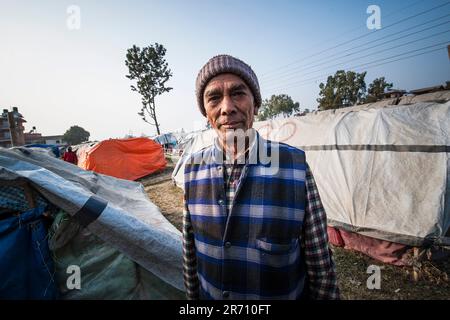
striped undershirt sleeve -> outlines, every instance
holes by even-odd
[[[328,246],[327,223],[326,213],[323,207],[315,181],[309,166],[306,167],[306,202],[302,244],[304,248],[305,262],[308,276],[309,294],[309,298],[314,300],[339,299],[340,295],[336,277],[335,266],[332,257],[332,253]]]
[[[184,200],[183,221],[183,227],[182,231],[183,235],[183,272],[184,282],[186,290],[187,299],[192,300],[199,300],[199,282],[197,272],[197,265],[195,248],[194,241],[194,236],[193,229],[191,223],[189,211],[187,205],[186,199]]]

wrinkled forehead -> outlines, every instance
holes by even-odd
[[[215,90],[233,89],[231,88],[241,87],[250,90],[248,86],[243,79],[236,75],[231,73],[224,73],[216,76],[211,79],[207,84],[204,91],[203,96],[204,96],[212,90],[217,91]]]

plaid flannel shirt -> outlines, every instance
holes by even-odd
[[[301,254],[305,268],[306,286],[304,293],[308,299],[339,299],[339,291],[337,283],[334,265],[328,245],[326,215],[320,199],[319,193],[309,166],[305,163],[306,167],[305,182],[306,197],[305,198],[305,212],[300,240],[300,246]],[[197,265],[197,254],[195,244],[195,236],[187,203],[189,199],[185,199],[185,206],[183,224],[183,265],[185,285],[188,299],[200,299],[200,283]],[[236,195],[236,189],[245,165],[234,165],[226,164],[223,174],[224,182],[224,188],[226,195],[226,200],[227,216],[231,213],[233,202]],[[255,298],[255,295],[241,295],[240,298]]]

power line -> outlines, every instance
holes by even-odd
[[[443,7],[449,4],[450,4],[450,2],[446,2],[446,3],[433,7],[429,9],[408,17],[407,17],[382,28],[383,29],[377,29],[370,33],[367,33],[357,37],[351,39],[336,45],[320,51],[312,54],[306,57],[299,59],[296,60],[291,63],[282,66],[277,69],[284,68],[291,65],[304,60],[318,55],[328,51],[339,47],[352,42],[374,34],[382,30],[385,30],[393,26],[414,18],[432,11]],[[270,72],[262,75],[261,78],[263,78],[268,74],[274,72]]]
[[[382,63],[364,67],[365,68],[358,68],[361,69],[365,69],[365,70],[373,68],[379,66],[395,62],[409,59],[415,57],[430,53],[431,53],[447,48],[445,47],[441,47],[436,49],[435,49],[405,57]],[[313,81],[302,83],[297,84],[286,87],[284,88],[287,89],[303,86],[317,82],[319,80],[323,79],[323,77],[319,77],[321,78],[313,79]],[[355,69],[356,72],[359,69]]]
[[[377,64],[373,66],[369,65],[386,60],[388,60],[396,57],[405,55],[422,50],[429,48],[439,46],[445,43],[439,43],[439,44],[426,47],[396,55],[382,59],[377,60],[364,64],[349,67],[348,69],[355,70],[360,70],[373,68],[373,67],[386,64],[391,62],[403,60],[409,58],[406,57],[395,60],[389,62]],[[302,80],[289,84],[285,86],[281,86],[276,88],[269,88],[268,91],[278,90],[282,88],[286,89],[299,86],[301,85],[305,85],[313,83],[323,79],[326,77],[331,76],[328,72],[312,78]],[[438,51],[447,47],[441,47],[436,49],[429,51],[430,52]],[[412,56],[419,56],[425,53],[421,53]]]
[[[304,58],[296,60],[293,62],[284,66],[283,66],[279,68],[283,68],[289,65],[291,65],[309,58],[312,57],[319,55],[325,52],[336,48],[368,36],[372,35],[377,32],[384,30],[395,25],[399,24],[403,22],[419,16],[425,14],[434,10],[450,4],[450,2],[447,2],[443,4],[429,9],[421,12],[417,14],[407,17],[380,29],[376,29],[376,30],[370,33],[367,33],[339,44],[328,48],[310,55]],[[265,75],[261,76],[264,77]]]
[[[417,54],[409,56],[408,56],[394,60],[373,65],[369,65],[375,63],[373,62],[369,63],[366,65],[359,67],[359,66],[355,68],[351,67],[350,69],[357,70],[366,70],[375,67],[398,61],[405,60],[414,57],[422,55],[444,49],[447,47],[439,47],[439,48],[431,50]],[[323,75],[313,78],[303,80],[298,82],[299,83],[294,83],[288,86],[282,88],[287,89],[305,85],[311,84],[323,79],[325,77],[329,76],[329,74],[323,74]],[[278,90],[276,89],[271,89],[274,90]],[[434,47],[436,46],[432,46],[430,47]]]
[[[434,37],[442,34],[449,33],[450,31],[450,30],[447,30],[440,32],[424,37],[394,46],[370,53],[362,56],[356,57],[351,60],[330,65],[326,67],[309,72],[303,73],[302,76],[311,74],[331,68],[338,66],[343,65],[349,62],[350,62],[378,54],[379,53],[388,51],[407,45],[414,43]],[[290,79],[293,78],[292,76],[288,78],[281,81],[285,81]],[[298,72],[297,70],[295,73],[294,71],[294,77]],[[314,66],[318,66],[323,64],[318,64]],[[366,49],[362,50],[359,52],[364,51],[368,49]],[[335,59],[331,60],[332,61]]]
[[[445,44],[448,44],[448,40],[440,43],[405,52],[403,53],[384,58],[375,60],[371,62],[349,67],[346,69],[366,69],[385,64],[410,58],[432,52],[447,48],[446,46],[418,54],[412,56],[406,57],[388,62],[377,64],[376,63],[385,61],[390,59],[399,57],[416,52]],[[268,91],[272,91],[277,90],[283,88],[285,89],[313,83],[318,80],[331,75],[328,73],[319,76],[315,76],[315,77],[294,82],[295,83],[288,84],[284,86],[279,86],[266,89]],[[375,63],[376,65],[372,66],[368,66]]]
[[[407,31],[409,31],[423,25],[440,20],[441,19],[450,16],[450,14],[447,14],[436,19],[430,20],[424,23],[415,26],[411,28],[408,28],[403,30],[372,41],[367,42],[358,46],[353,47],[339,52],[329,56],[334,58],[325,61],[321,59],[310,62],[311,63],[320,62],[319,64],[303,66],[296,67],[289,71],[274,77],[272,76],[262,82],[268,83],[278,80],[287,76],[298,73],[298,71],[303,70],[303,71],[319,65],[346,57],[360,52],[366,50],[389,43],[394,41],[414,35],[440,26],[450,22],[450,19],[444,22],[415,32],[410,33],[394,39],[386,41],[371,47],[367,48],[351,53],[339,57],[335,57],[336,54],[343,53],[350,51],[354,49],[357,49],[369,44],[373,44],[379,41]]]
[[[423,0],[419,0],[415,2],[406,6],[393,10],[389,13],[383,16],[386,18],[394,14],[404,10],[409,9],[415,6],[419,3],[425,2]],[[336,37],[330,38],[324,41],[317,43],[319,45],[327,43],[331,40],[335,40],[341,38],[346,35],[351,33],[362,28],[359,24],[358,27],[345,31]],[[260,77],[264,77],[268,74],[272,73],[292,64],[294,64],[297,62],[294,62],[287,65],[276,68],[261,75]],[[306,59],[308,58],[304,58],[302,60]]]
[[[363,67],[355,69],[356,70],[363,69],[367,69],[372,68],[390,63],[408,59],[414,57],[422,55],[429,53],[438,51],[447,48],[445,47],[439,47],[439,48],[427,51],[422,53],[416,54],[409,56],[401,58],[386,62],[378,64],[373,65],[368,67]]]

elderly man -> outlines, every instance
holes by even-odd
[[[197,102],[201,111],[217,134],[214,145],[192,155],[185,165],[185,204],[183,234],[184,276],[188,299],[339,299],[339,294],[334,267],[327,239],[326,216],[311,172],[306,161],[304,152],[291,146],[263,139],[251,126],[261,104],[261,96],[257,77],[249,65],[229,55],[219,55],[210,59],[200,71],[196,81]],[[244,132],[244,138],[238,144],[236,132]],[[270,164],[262,160],[263,155],[269,155]]]

